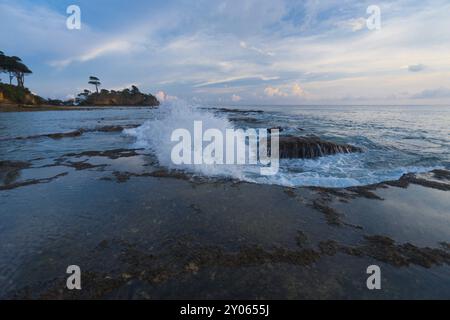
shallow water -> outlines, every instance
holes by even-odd
[[[157,120],[149,120],[140,128],[127,130],[127,133],[136,138],[137,144],[154,150],[161,163],[168,167],[172,165],[170,157],[171,148],[175,143],[170,144],[170,135],[176,128],[186,128],[193,133],[193,121],[202,120],[204,129],[217,128],[224,132],[226,128],[268,128],[279,127],[283,129],[281,134],[299,136],[314,135],[331,142],[350,144],[362,148],[363,153],[341,154],[313,159],[281,159],[279,173],[273,176],[261,176],[259,167],[251,166],[210,165],[184,166],[183,169],[208,176],[219,177],[229,177],[250,182],[288,186],[310,186],[345,187],[371,184],[389,180],[395,180],[408,172],[425,172],[438,168],[450,168],[450,107],[436,106],[346,106],[330,107],[324,106],[258,107],[242,107],[238,110],[230,108],[231,110],[216,109],[213,116],[210,109],[202,112],[198,108],[192,108],[182,103],[174,103],[158,114]]]
[[[262,128],[283,127],[282,134],[305,135],[315,135],[332,142],[347,143],[363,148],[364,152],[355,154],[344,154],[313,159],[281,159],[280,172],[275,176],[261,176],[258,169],[250,166],[216,166],[213,171],[210,165],[184,169],[208,176],[229,177],[251,182],[296,186],[312,186],[343,187],[369,184],[398,179],[402,174],[410,172],[426,172],[436,168],[450,168],[450,107],[438,106],[350,106],[328,107],[324,106],[272,107],[240,107],[248,112],[236,111],[226,112],[203,110],[199,107],[187,108],[185,103],[178,103],[171,106],[161,106],[162,111],[142,108],[52,112],[3,113],[0,117],[0,153],[3,159],[27,160],[41,157],[56,156],[69,152],[88,149],[146,147],[157,156],[161,164],[170,167],[170,150],[176,144],[170,141],[170,133],[177,128],[191,129],[194,120],[203,120],[205,128]],[[40,138],[34,139],[16,140],[12,138],[67,132],[81,128],[88,129],[110,125],[139,125],[147,122],[147,127],[127,130],[129,134],[122,134],[119,138],[103,132],[88,132],[74,140]],[[254,112],[250,110],[264,110],[264,112]]]
[[[406,172],[422,172],[439,167],[450,168],[450,107],[432,106],[339,106],[335,107],[315,106],[310,107],[264,107],[260,109],[276,112],[276,114],[256,113],[250,115],[261,120],[261,124],[288,128],[284,133],[297,135],[314,134],[326,140],[351,144],[363,148],[364,153],[340,155],[311,160],[292,160],[284,162],[283,173],[285,178],[294,185],[309,185],[339,187],[375,183],[391,179],[396,179]]]
[[[406,187],[381,186],[374,189],[336,189],[286,188],[278,185],[240,183],[220,176],[211,177],[195,172],[196,177],[154,173],[165,169],[162,156],[153,145],[141,145],[135,136],[117,130],[103,131],[98,129],[113,125],[139,125],[165,115],[153,109],[122,109],[13,113],[0,113],[0,160],[29,162],[23,168],[15,170],[0,185],[0,297],[5,298],[219,298],[320,298],[450,298],[450,265],[444,258],[450,244],[450,199],[447,191],[413,184]],[[379,120],[364,108],[358,116],[344,107],[343,115],[331,110],[302,107],[282,114],[277,108],[270,121],[262,113],[218,112],[218,124],[249,125],[252,121],[229,121],[233,117],[259,117],[268,124],[288,127],[292,123],[316,134],[331,140],[356,144],[367,148],[386,161],[360,162],[359,178],[379,167],[448,167],[448,133],[444,129],[447,111],[436,111],[436,125],[429,125],[425,140],[441,139],[441,151],[426,148],[420,160],[420,149],[415,143],[390,141],[386,137],[395,132],[413,132],[416,124],[409,122],[400,129],[400,124],[414,116],[405,111],[385,111]],[[299,161],[288,165],[287,174],[314,172],[316,176],[327,170],[334,179],[343,179],[323,162],[341,159],[337,156],[325,159]],[[72,264],[80,265],[83,275],[83,289],[80,293],[65,290],[66,267]],[[383,291],[371,291],[366,288],[366,267],[375,263],[383,269]],[[39,135],[74,131],[81,128],[87,130],[80,135],[55,138]],[[345,178],[353,166],[336,163]],[[392,240],[368,241],[372,236],[382,236]],[[371,142],[356,143],[364,133]],[[369,123],[378,123],[379,128],[370,133]],[[396,151],[397,157],[387,158],[392,150]],[[244,170],[242,180],[250,180]],[[396,119],[381,127],[388,118]],[[334,120],[346,129],[339,130]],[[339,249],[328,245],[332,240]],[[201,115],[207,121],[212,116]],[[375,181],[382,177],[374,174]],[[433,114],[433,109],[423,113]]]

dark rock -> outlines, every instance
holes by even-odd
[[[341,144],[325,141],[317,137],[306,137],[284,136],[279,136],[279,152],[280,158],[315,158],[323,156],[332,155],[339,153],[346,153],[361,152],[361,148],[346,144]]]
[[[150,94],[145,94],[138,91],[134,91],[127,89],[120,91],[111,91],[103,90],[99,93],[93,93],[87,96],[86,99],[81,102],[80,105],[89,106],[159,106],[159,102],[156,97]]]
[[[299,247],[303,247],[307,242],[308,240],[307,236],[303,232],[299,230],[297,233],[296,239],[295,239],[297,244]]]
[[[66,171],[55,176],[47,178],[37,179],[33,179],[17,182],[11,183],[4,185],[0,185],[0,191],[7,190],[9,190],[21,187],[32,185],[44,183],[48,183],[60,177],[65,176],[68,174]]]
[[[18,177],[21,170],[24,169],[28,168],[32,165],[28,162],[18,161],[10,161],[6,160],[4,161],[0,161],[0,181],[2,181],[6,184],[8,184],[12,182]]]
[[[28,136],[23,136],[14,138],[12,139],[19,140],[32,139],[45,138],[49,138],[57,140],[64,138],[79,137],[85,133],[96,132],[103,132],[107,133],[114,132],[121,132],[125,129],[135,128],[139,126],[138,124],[131,124],[127,125],[114,125],[100,126],[93,128],[80,128],[73,131],[43,134]]]
[[[54,133],[50,134],[42,135],[43,138],[44,136],[53,139],[61,139],[67,137],[78,137],[82,135],[84,131],[84,130],[81,129],[73,131],[64,133]]]
[[[342,215],[334,209],[332,207],[328,206],[319,200],[314,200],[312,204],[312,207],[317,210],[318,210],[323,213],[328,224],[338,226],[342,225],[341,217]]]
[[[82,170],[97,168],[102,168],[106,166],[105,164],[95,165],[89,163],[84,161],[67,161],[59,164],[64,166],[71,167],[77,170],[77,171]]]
[[[113,160],[116,159],[124,157],[131,157],[139,155],[136,151],[141,149],[125,149],[121,148],[123,149],[116,149],[100,151],[94,151],[96,150],[88,151],[84,151],[80,153],[69,153],[64,155],[63,157],[73,157],[77,158],[82,157],[106,157]]]
[[[104,132],[121,132],[125,129],[134,128],[138,127],[140,125],[136,125],[132,124],[133,125],[112,125],[99,127],[91,130],[91,131]]]
[[[411,184],[421,185],[421,186],[434,189],[445,191],[449,191],[450,189],[450,184],[446,183],[436,182],[438,181],[427,180],[422,178],[418,178],[415,174],[409,173],[408,174],[404,174],[401,178],[395,181],[391,181],[385,182],[385,184],[396,187],[405,188],[406,188]],[[439,180],[443,180],[442,175],[441,175]],[[435,174],[434,172],[435,176],[436,178],[436,172]]]
[[[433,173],[435,178],[441,180],[450,180],[450,171],[445,170],[441,169],[436,169],[431,172]]]

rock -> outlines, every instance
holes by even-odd
[[[361,148],[346,144],[341,144],[325,141],[317,137],[306,137],[284,136],[279,136],[279,152],[280,158],[313,158],[341,153],[346,153],[361,152]]]
[[[133,91],[126,89],[121,91],[111,91],[103,90],[99,93],[93,93],[87,96],[85,100],[80,103],[80,105],[89,106],[159,106],[159,102],[156,97],[150,94],[145,94],[138,91]]]
[[[441,169],[436,169],[431,172],[433,173],[435,178],[441,180],[450,180],[450,171]]]
[[[187,272],[196,274],[199,270],[199,268],[196,263],[192,262],[190,262],[190,263],[186,265],[185,269]]]
[[[43,135],[41,136],[45,136],[49,138],[57,140],[60,139],[67,137],[78,137],[82,135],[84,131],[81,129],[73,131],[62,133],[56,133]]]
[[[46,103],[46,100],[30,92],[30,90],[26,88],[0,83],[0,105],[42,105]]]
[[[4,161],[0,161],[0,181],[6,184],[8,184],[14,181],[19,175],[21,170],[24,169],[31,167],[31,163],[22,161],[10,161],[6,160]]]

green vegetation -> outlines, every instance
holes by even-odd
[[[9,84],[12,85],[13,78],[16,78],[18,87],[24,88],[24,80],[25,76],[32,73],[32,72],[22,61],[19,57],[15,56],[8,56],[3,53],[5,52],[0,51],[0,73],[7,73],[9,77]]]
[[[44,104],[47,102],[42,98],[31,93],[28,89],[23,87],[0,83],[0,103],[19,104],[28,104],[32,105],[39,104]]]
[[[5,72],[9,77],[9,84],[2,83],[0,78],[0,105],[11,106],[17,105],[44,106],[75,106],[79,105],[86,106],[158,106],[159,102],[153,95],[141,93],[137,87],[132,85],[131,90],[127,88],[121,91],[108,90],[102,89],[99,93],[99,87],[101,83],[98,77],[90,76],[88,83],[95,86],[95,93],[86,89],[75,98],[64,101],[57,99],[45,99],[33,94],[29,89],[24,87],[24,80],[25,76],[33,73],[22,61],[19,57],[6,55],[0,50],[0,75]],[[17,85],[13,85],[14,77],[17,81]]]
[[[150,94],[141,93],[137,87],[133,85],[130,90],[128,87],[120,91],[102,89],[99,93],[96,86],[96,92],[92,93],[92,92],[86,89],[81,93],[78,94],[74,102],[76,105],[93,106],[158,106],[159,102],[156,97]]]

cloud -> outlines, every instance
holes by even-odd
[[[424,70],[425,68],[426,67],[422,64],[413,64],[415,65],[411,65],[407,66],[408,71],[413,72],[419,72]]]
[[[251,50],[258,53],[262,55],[270,56],[274,56],[275,55],[274,53],[270,51],[266,51],[261,49],[254,46],[250,46],[244,41],[240,41],[240,46],[241,48]]]
[[[266,96],[273,97],[303,97],[305,96],[305,92],[303,88],[297,83],[295,83],[291,85],[284,85],[280,87],[277,87],[269,86],[264,89],[264,93]]]
[[[295,83],[292,87],[292,95],[297,96],[304,96],[305,94],[305,93],[302,87],[297,83]]]
[[[219,79],[209,80],[205,82],[194,85],[195,88],[204,87],[218,85],[232,85],[237,83],[250,82],[263,82],[267,81],[276,80],[280,78],[277,76],[273,76],[251,75],[244,75],[242,76],[232,77],[223,79]]]
[[[152,2],[138,1],[131,8],[120,2],[113,1],[104,9],[97,3],[80,0],[82,9],[103,13],[95,17],[91,14],[82,15],[82,30],[70,31],[65,28],[65,11],[51,1],[26,1],[0,0],[0,37],[4,52],[21,56],[34,72],[27,80],[31,89],[46,96],[60,93],[62,97],[85,84],[89,74],[100,75],[106,84],[145,83],[144,91],[153,88],[187,99],[195,95],[206,101],[218,101],[229,102],[233,94],[245,97],[246,103],[259,102],[258,97],[286,97],[285,101],[298,101],[300,97],[310,100],[320,99],[337,100],[347,97],[361,96],[376,99],[395,96],[400,92],[416,92],[430,95],[426,88],[450,87],[450,33],[441,30],[450,30],[450,21],[447,17],[450,7],[448,0],[405,1],[401,0],[379,1],[382,12],[382,29],[377,31],[364,30],[366,3],[350,0],[344,2],[307,0],[299,1],[243,0],[237,3],[224,0],[219,3],[207,0],[196,6],[186,1]]]
[[[162,91],[158,91],[155,95],[155,96],[161,103],[169,101],[177,100],[178,98],[175,96],[168,95],[166,92]]]
[[[239,95],[233,94],[231,98],[232,101],[234,102],[238,102],[242,100],[242,99]]]
[[[413,99],[426,99],[445,98],[450,98],[450,89],[448,88],[440,87],[442,88],[433,89],[429,89],[423,90],[423,91],[412,96]]]
[[[86,62],[108,54],[115,53],[127,53],[131,50],[132,46],[129,42],[121,40],[112,40],[114,41],[104,43],[99,46],[97,46],[78,56],[61,60],[58,60],[50,62],[50,65],[58,67],[65,67],[69,65],[74,62]]]
[[[264,89],[265,96],[266,95],[270,97],[277,97],[275,96],[283,97],[287,97],[288,95],[288,94],[284,92],[279,88],[269,86]]]
[[[354,18],[342,21],[337,22],[336,25],[336,26],[341,27],[346,29],[350,29],[354,32],[364,29],[366,26],[366,19],[361,17],[359,18]]]

